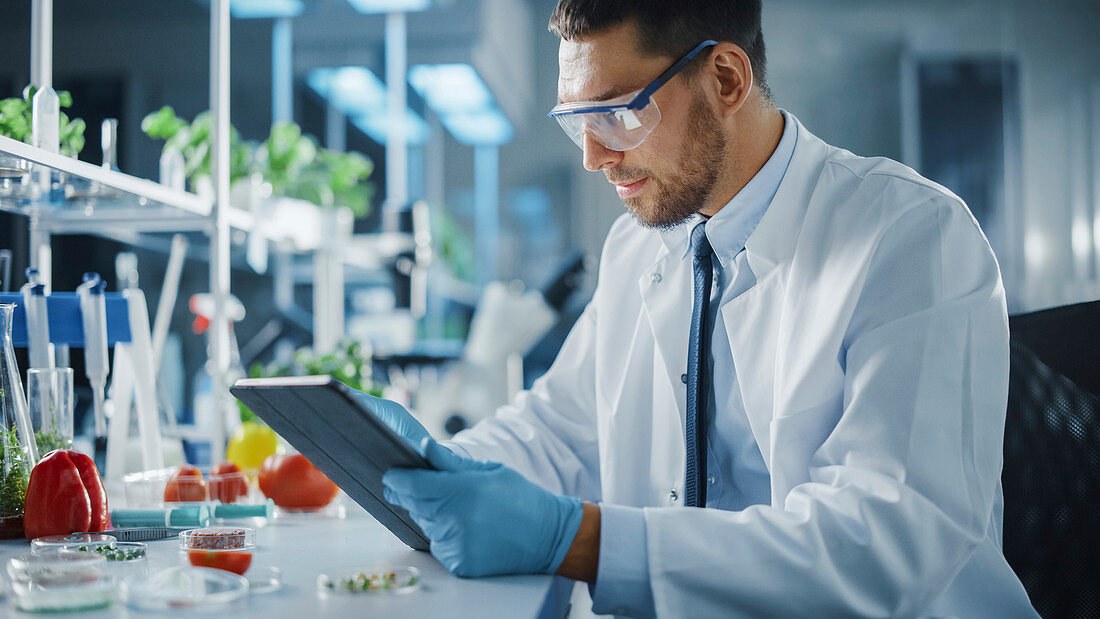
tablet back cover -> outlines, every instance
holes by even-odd
[[[352,498],[407,545],[418,550],[429,550],[430,541],[404,509],[386,502],[383,496],[382,475],[390,468],[430,468],[426,461],[355,398],[350,388],[329,376],[241,379],[231,388],[231,392],[315,465]]]

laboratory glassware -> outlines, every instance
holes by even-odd
[[[0,539],[18,538],[23,536],[23,517],[27,483],[31,469],[38,457],[28,410],[15,357],[12,339],[12,324],[15,304],[0,304],[0,461],[0,535]]]
[[[23,612],[37,613],[78,612],[95,610],[109,607],[113,603],[114,580],[107,572],[105,556],[89,552],[68,552],[54,550],[43,554],[34,554],[11,558],[8,562],[7,570],[15,607]]]
[[[73,369],[68,367],[56,368],[32,368],[27,371],[27,393],[32,426],[35,432],[35,437],[40,457],[56,449],[72,449],[74,426]]]

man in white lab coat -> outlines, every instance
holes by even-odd
[[[387,408],[389,423],[422,448],[439,471],[389,471],[386,497],[407,508],[431,539],[433,553],[458,575],[553,571],[589,583],[596,612],[645,616],[1035,616],[1025,592],[1001,553],[1001,466],[1008,377],[1008,331],[1004,292],[995,258],[967,207],[949,191],[888,159],[863,158],[827,145],[774,104],[766,86],[760,0],[560,0],[550,24],[560,42],[559,105],[550,113],[582,149],[585,168],[603,172],[629,210],[611,228],[604,247],[596,291],[548,373],[513,403],[442,448],[402,411]]]

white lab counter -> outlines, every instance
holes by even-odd
[[[276,566],[282,571],[283,588],[277,592],[253,595],[232,606],[202,616],[327,618],[332,617],[516,617],[563,618],[573,582],[549,576],[510,576],[463,580],[452,575],[429,554],[409,549],[356,504],[347,498],[347,518],[276,520],[257,530],[257,547],[251,567]],[[317,574],[332,568],[411,565],[417,567],[422,573],[421,589],[407,594],[319,595],[316,588]],[[149,542],[150,568],[164,567],[187,562],[176,539]],[[31,552],[27,540],[0,540],[0,559],[5,576],[8,558]],[[78,615],[82,617],[151,617],[159,615],[127,609],[117,602],[111,609]],[[32,616],[14,610],[9,599],[0,604],[0,616]],[[193,614],[182,611],[163,615],[176,618]]]

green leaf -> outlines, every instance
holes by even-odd
[[[206,111],[199,114],[192,122],[190,128],[191,133],[190,140],[191,145],[196,146],[201,143],[209,143],[212,131],[212,124],[210,112]],[[210,146],[207,146],[208,151]]]
[[[0,100],[0,117],[13,116],[21,116],[30,112],[30,107],[24,100],[17,98],[8,98]]]
[[[31,106],[21,98],[7,98],[0,101],[0,134],[19,141],[29,141],[31,130]]]
[[[182,119],[177,117],[172,107],[168,106],[164,106],[159,110],[149,114],[142,120],[141,127],[142,131],[152,138],[157,139],[171,140],[188,124]]]
[[[70,108],[73,104],[73,99],[71,93],[68,91],[58,91],[57,93],[59,100],[59,104],[61,108]]]
[[[86,124],[84,120],[79,118],[63,124],[60,137],[60,149],[66,156],[77,157],[85,145],[85,138],[84,133],[86,128]]]

